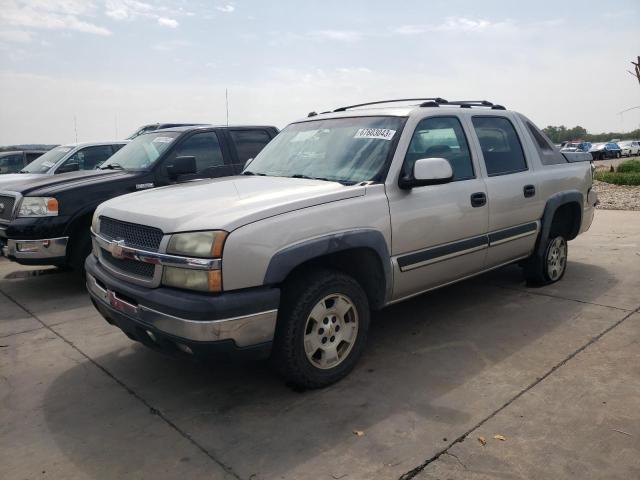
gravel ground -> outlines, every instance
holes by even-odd
[[[616,185],[594,180],[593,184],[599,200],[598,209],[611,210],[631,210],[640,211],[640,186],[626,186]]]

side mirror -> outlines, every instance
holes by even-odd
[[[410,189],[416,187],[441,184],[450,182],[453,178],[453,172],[449,161],[443,158],[427,158],[418,160],[414,163],[412,175],[401,177],[399,181],[400,188],[405,189]]]
[[[78,162],[67,162],[62,165],[57,169],[55,173],[57,174],[66,173],[70,172],[77,171],[81,168]]]
[[[197,173],[196,158],[193,156],[181,156],[175,158],[172,163],[171,163],[166,166],[167,172],[170,177],[174,179],[180,175],[191,174]]]

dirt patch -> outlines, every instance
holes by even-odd
[[[640,186],[624,186],[611,184],[594,180],[593,184],[594,188],[598,195],[599,203],[597,206],[598,209],[611,210],[629,210],[640,211]]]

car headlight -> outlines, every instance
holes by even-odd
[[[167,254],[200,258],[218,259],[222,257],[224,243],[228,234],[224,231],[204,231],[200,232],[177,233],[171,236],[167,248]],[[220,269],[214,270],[204,270],[176,267],[170,267],[164,266],[162,282],[165,286],[207,292],[222,292],[222,273]]]
[[[221,231],[204,231],[198,232],[181,233],[172,235],[167,248],[167,253],[175,255],[182,255],[194,257],[209,258],[221,258],[224,242],[227,236],[227,232]]]
[[[54,197],[23,197],[19,210],[18,217],[34,217],[57,216],[59,207],[58,202]]]
[[[99,216],[96,210],[93,215],[91,225],[91,229],[95,232],[97,233],[98,231]]]

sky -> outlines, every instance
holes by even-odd
[[[198,122],[220,124],[226,123],[225,91],[229,92],[229,124],[271,124],[281,128],[312,111],[323,111],[345,105],[383,99],[438,96],[448,99],[486,99],[521,112],[542,127],[550,125],[582,126],[593,132],[640,129],[640,109],[620,112],[640,105],[640,83],[627,72],[640,52],[640,3],[636,0],[514,2],[510,1],[342,0],[270,0],[164,0],[156,2],[132,0],[0,0],[0,144],[94,141],[124,138],[142,124],[160,122]]]

